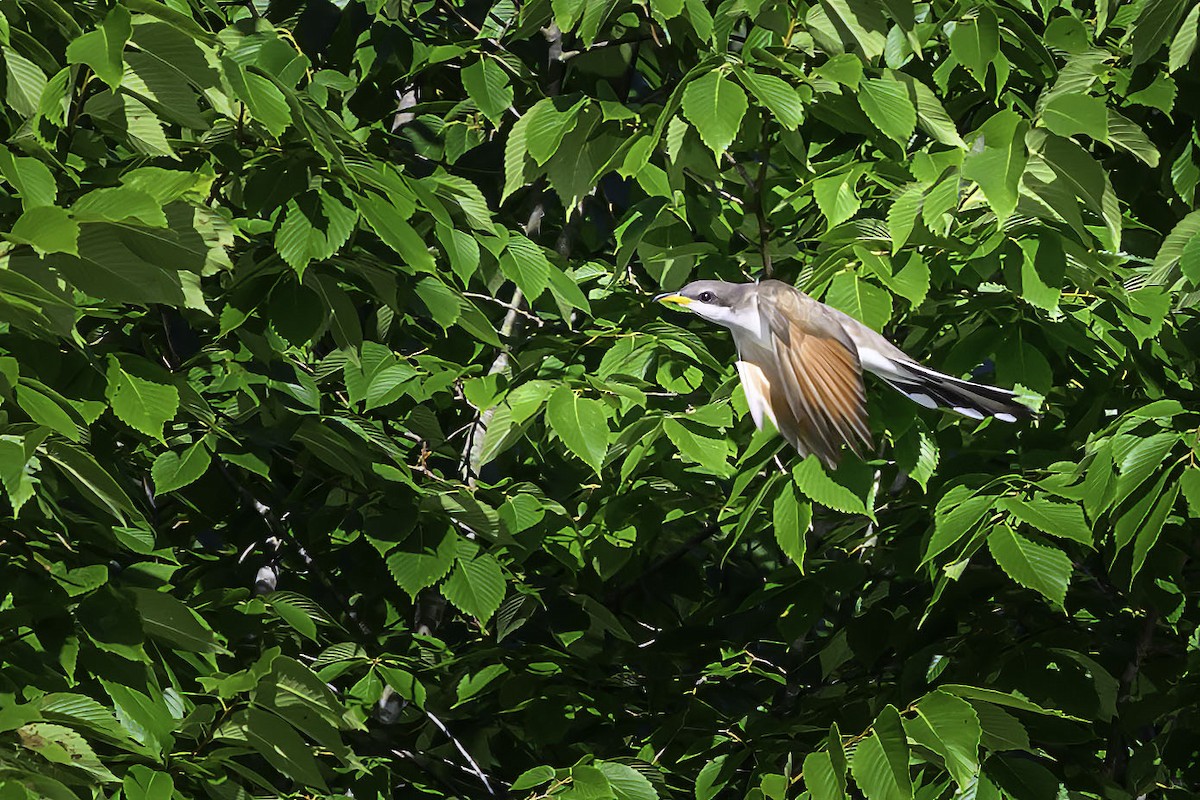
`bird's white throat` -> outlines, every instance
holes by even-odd
[[[689,305],[689,309],[703,318],[727,328],[734,332],[736,339],[748,336],[755,341],[765,341],[767,332],[765,324],[759,313],[757,298],[752,295],[748,300],[734,307],[711,304],[694,301]]]

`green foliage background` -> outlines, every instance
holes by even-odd
[[[1183,798],[1199,790],[1196,537],[1200,241],[1196,1],[533,0],[312,3],[0,0],[4,98],[0,155],[0,477],[6,498],[0,540],[0,798],[493,797],[577,798]],[[878,457],[827,472],[752,430],[726,333],[650,307],[648,293],[700,276],[743,280],[772,273],[873,325],[936,368],[1016,387],[1044,412],[1033,424],[978,423],[920,409],[881,385],[869,387]]]

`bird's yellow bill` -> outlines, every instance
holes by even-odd
[[[693,302],[691,298],[675,293],[664,293],[654,297],[655,302],[679,306],[685,308]]]

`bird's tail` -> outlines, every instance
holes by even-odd
[[[876,373],[891,386],[919,404],[928,408],[943,407],[970,418],[979,419],[990,416],[1005,422],[1014,422],[1018,419],[1036,417],[1036,413],[1027,406],[1017,401],[1015,393],[998,387],[970,382],[944,374],[915,363],[892,360],[893,371],[889,369],[888,374]]]

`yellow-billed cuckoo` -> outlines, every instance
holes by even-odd
[[[826,465],[835,466],[843,443],[858,455],[870,442],[862,370],[871,372],[920,405],[930,408],[941,406],[976,420],[989,416],[1008,422],[1035,414],[1016,400],[1013,392],[952,377],[923,366],[866,325],[778,280],[737,284],[703,279],[689,284],[677,291],[656,295],[654,301],[671,304],[731,330],[739,357],[737,365],[751,414],[759,429],[767,418],[801,455],[816,454]]]

